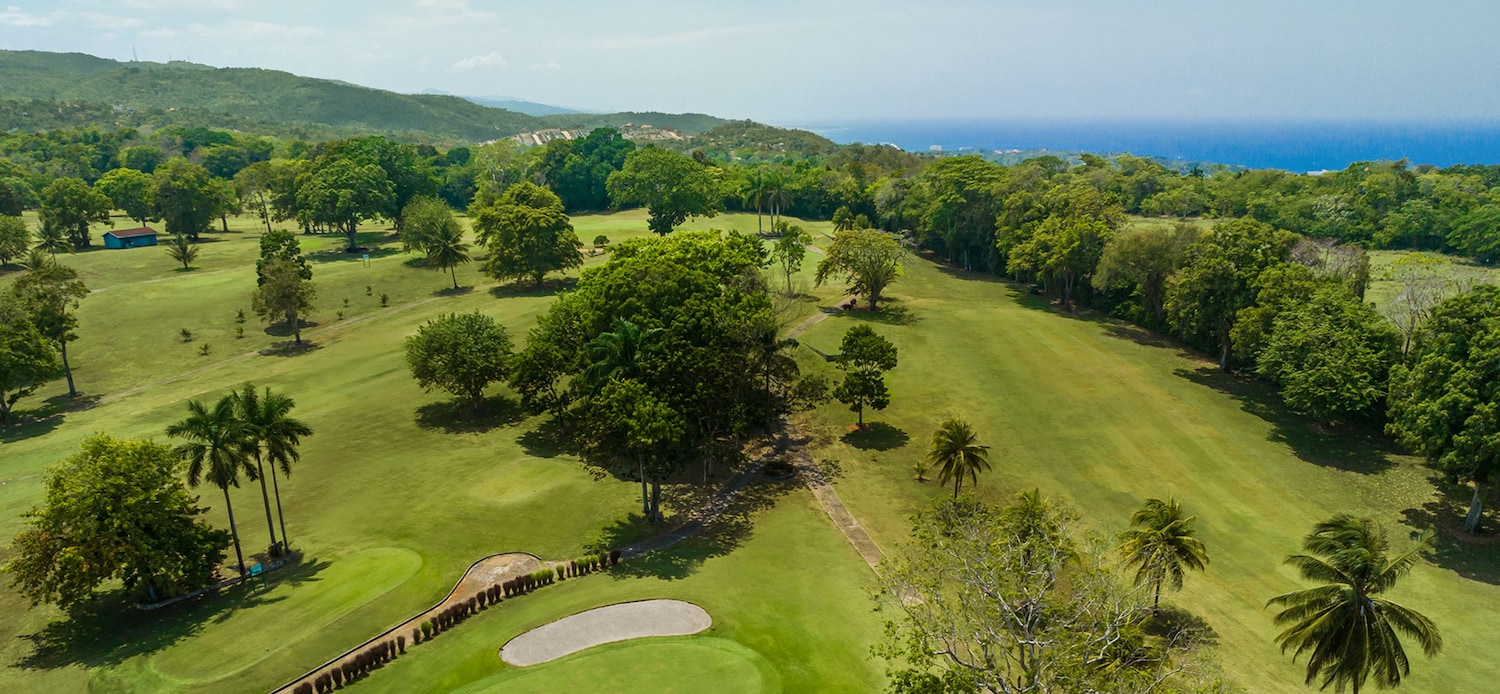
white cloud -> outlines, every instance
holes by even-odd
[[[465,58],[454,63],[453,68],[456,70],[472,70],[482,68],[503,68],[508,64],[499,52],[492,52],[485,55],[478,55]]]
[[[15,6],[9,6],[4,11],[0,11],[0,26],[21,27],[44,27],[51,26],[54,18],[52,16],[32,15]]]

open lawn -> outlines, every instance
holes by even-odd
[[[500,387],[479,419],[457,419],[444,393],[423,394],[407,373],[400,342],[436,313],[482,309],[503,322],[519,340],[565,281],[554,278],[546,288],[494,287],[472,264],[460,270],[460,283],[473,289],[451,292],[449,278],[396,251],[387,229],[371,226],[360,238],[372,257],[369,264],[340,252],[342,237],[302,237],[313,266],[320,299],[303,336],[313,344],[303,351],[277,351],[291,338],[248,315],[243,338],[235,337],[234,310],[249,307],[259,235],[254,219],[232,219],[231,233],[210,235],[200,269],[179,273],[162,247],[90,252],[64,257],[96,291],[79,309],[79,340],[69,348],[83,400],[68,401],[61,381],[19,404],[24,421],[0,432],[0,536],[10,538],[21,526],[20,514],[40,500],[42,472],[92,432],[163,439],[162,428],[183,415],[188,398],[212,399],[249,380],[297,398],[297,414],[317,431],[303,446],[304,461],[281,486],[289,533],[306,560],[250,588],[145,614],[106,605],[100,616],[68,620],[51,608],[31,609],[12,591],[0,592],[0,685],[15,691],[179,692],[263,692],[439,600],[471,562],[493,552],[521,550],[549,557],[574,557],[586,546],[617,546],[656,531],[638,522],[635,486],[612,478],[597,480],[573,458],[555,450]],[[805,516],[791,543],[828,550],[806,560],[809,573],[832,576],[833,587],[809,582],[818,606],[864,615],[869,605],[861,590],[843,588],[869,572],[825,520]],[[777,655],[766,643],[797,643],[798,621],[737,613],[734,604],[719,602],[724,620],[763,624],[741,646]],[[233,493],[243,545],[252,555],[269,542],[258,490],[249,484]],[[873,628],[848,635],[848,642],[813,672],[870,678],[880,671],[864,659]],[[644,213],[634,211],[576,218],[579,236],[588,240],[605,228],[613,243],[646,233]],[[735,567],[737,581],[773,586],[783,566],[767,558]],[[672,584],[688,585],[700,563],[681,550],[665,556]],[[686,228],[755,228],[754,215],[692,221]],[[217,489],[199,489],[213,523],[227,525]],[[810,658],[781,652],[777,668],[801,668]],[[643,598],[622,587],[620,599]],[[698,549],[705,558],[728,550]],[[708,580],[703,592],[722,592]]]
[[[1350,427],[1327,432],[1283,410],[1274,391],[1259,382],[1217,373],[1212,363],[1158,336],[1090,313],[1067,314],[1005,282],[912,259],[903,278],[890,288],[889,310],[875,315],[853,311],[818,324],[802,340],[825,352],[836,352],[842,331],[864,321],[898,345],[901,365],[887,375],[894,401],[887,411],[866,414],[872,431],[848,432],[855,416],[836,402],[809,416],[809,426],[821,442],[814,456],[836,475],[837,490],[858,519],[887,551],[905,538],[908,516],[947,489],[914,481],[914,470],[939,422],[957,414],[970,419],[991,451],[993,470],[980,478],[979,495],[998,504],[1031,487],[1071,501],[1100,535],[1120,532],[1145,497],[1173,494],[1197,517],[1211,560],[1207,573],[1188,576],[1186,590],[1167,599],[1207,619],[1219,636],[1221,658],[1230,677],[1254,692],[1304,692],[1302,668],[1275,648],[1268,598],[1303,586],[1282,562],[1313,524],[1340,512],[1367,513],[1398,527],[1392,537],[1405,542],[1408,531],[1435,525],[1441,533],[1437,554],[1401,583],[1392,597],[1434,618],[1447,640],[1443,656],[1428,662],[1415,652],[1412,675],[1402,692],[1476,692],[1493,690],[1493,658],[1500,631],[1487,606],[1500,605],[1500,545],[1492,534],[1473,541],[1457,533],[1466,496],[1445,497],[1420,461],[1399,454],[1374,433]],[[805,365],[833,370],[810,357]]]

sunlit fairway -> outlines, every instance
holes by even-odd
[[[303,237],[320,295],[305,336],[314,346],[302,353],[258,353],[290,339],[249,312],[259,233],[254,219],[231,221],[232,234],[211,234],[195,271],[180,273],[162,248],[90,252],[64,257],[96,291],[79,309],[81,339],[70,349],[78,382],[92,408],[71,409],[59,382],[19,405],[28,421],[0,432],[0,530],[7,539],[20,527],[20,514],[40,499],[41,472],[92,432],[163,439],[162,428],[183,415],[186,400],[213,398],[249,380],[295,396],[299,413],[317,432],[303,444],[304,461],[282,485],[289,535],[307,559],[252,588],[151,613],[107,611],[108,617],[65,622],[54,609],[31,609],[11,591],[0,593],[0,683],[15,691],[264,692],[430,605],[445,594],[470,563],[490,553],[520,550],[548,557],[575,557],[585,546],[621,544],[656,531],[631,520],[637,491],[626,481],[594,479],[574,457],[560,454],[532,432],[540,420],[524,418],[498,387],[487,414],[474,421],[456,419],[444,393],[423,394],[406,371],[400,341],[437,313],[482,309],[499,319],[519,340],[565,282],[555,277],[544,289],[495,287],[473,264],[459,270],[459,283],[474,289],[452,293],[448,278],[397,251],[384,228],[372,227],[361,238],[372,258],[343,254],[339,237]],[[881,670],[864,658],[878,626],[815,639],[839,644],[809,660],[814,643],[779,652],[773,644],[796,643],[805,626],[788,614],[767,620],[773,610],[838,610],[840,623],[870,617],[862,582],[873,577],[828,523],[790,498],[792,521],[781,531],[744,530],[724,546],[754,537],[764,550],[743,549],[702,565],[690,555],[718,555],[711,547],[675,549],[660,560],[675,580],[590,578],[578,585],[613,586],[615,599],[636,599],[638,583],[689,586],[701,581],[702,603],[743,590],[766,590],[759,604],[722,598],[712,603],[716,619],[759,626],[734,639],[745,653],[762,652],[792,681],[840,677],[871,683]],[[601,232],[615,242],[646,233],[643,213],[578,217],[578,235],[589,242]],[[240,532],[247,552],[261,551],[269,541],[257,492],[248,486],[235,492]],[[500,610],[431,645],[435,654],[489,622],[511,624]],[[688,228],[756,228],[753,214],[694,221]],[[227,524],[212,489],[199,490],[215,524]],[[783,544],[803,578],[788,583]],[[249,314],[243,325],[234,321],[237,308]],[[714,561],[737,563],[716,571]]]
[[[556,559],[646,536],[634,484],[595,478],[574,457],[555,451],[499,388],[478,420],[459,419],[443,393],[423,394],[406,371],[400,341],[437,313],[484,309],[519,340],[566,282],[554,276],[546,288],[496,286],[473,264],[458,269],[462,291],[395,245],[385,227],[370,226],[360,238],[371,258],[342,253],[342,237],[302,237],[319,289],[305,352],[268,350],[291,339],[249,313],[260,225],[244,216],[204,245],[195,271],[180,272],[162,248],[91,252],[63,258],[96,291],[80,308],[80,339],[69,348],[84,401],[70,404],[59,381],[18,406],[31,419],[0,434],[0,545],[20,528],[19,515],[40,499],[41,472],[92,432],[156,438],[192,398],[213,398],[249,380],[291,394],[316,434],[303,445],[304,461],[283,484],[288,531],[306,561],[250,588],[146,614],[109,608],[108,617],[67,622],[52,608],[31,609],[11,591],[0,592],[0,685],[13,691],[264,692],[438,601],[473,560],[500,551],[525,551]],[[900,365],[888,374],[893,400],[869,432],[848,432],[854,415],[835,403],[805,418],[822,462],[858,520],[887,551],[904,538],[909,514],[947,490],[912,480],[932,430],[947,416],[964,415],[992,448],[993,471],[980,477],[978,493],[995,502],[1032,487],[1069,499],[1099,534],[1115,534],[1144,497],[1173,493],[1197,517],[1212,563],[1166,600],[1205,618],[1219,634],[1219,657],[1232,679],[1254,692],[1303,692],[1301,668],[1274,648],[1268,597],[1302,586],[1280,562],[1314,523],[1338,512],[1366,513],[1413,530],[1435,523],[1441,531],[1438,553],[1400,585],[1394,597],[1437,620],[1448,644],[1436,663],[1416,662],[1404,692],[1487,692],[1500,629],[1488,613],[1500,600],[1500,563],[1494,543],[1457,540],[1455,509],[1419,461],[1391,451],[1375,433],[1348,426],[1326,431],[1285,412],[1264,383],[1216,374],[1210,363],[1156,336],[1087,312],[1067,315],[1009,283],[911,258],[883,313],[838,315],[811,328],[802,341],[833,353],[844,330],[864,320],[900,347]],[[490,609],[360,681],[357,692],[684,691],[870,691],[882,688],[884,665],[868,655],[883,621],[867,598],[874,576],[801,485],[767,483],[708,535],[608,573],[570,580]],[[573,613],[614,602],[671,597],[702,605],[715,621],[704,634],[611,644],[530,668],[507,667],[496,652],[512,636]],[[614,243],[647,233],[643,212],[575,217],[586,247],[601,233]],[[234,491],[240,530],[249,553],[268,543],[257,489]],[[836,288],[806,289],[816,254],[798,282],[811,294],[782,312],[789,323],[839,299]],[[685,228],[756,230],[755,214],[690,221]],[[215,524],[225,525],[215,489],[199,490]],[[803,348],[804,367],[833,370]],[[805,223],[823,245],[828,223]],[[1376,296],[1387,256],[1376,254]]]
[[[905,537],[908,515],[947,489],[914,481],[914,468],[939,422],[955,414],[968,418],[991,449],[992,471],[980,477],[979,495],[997,503],[1031,487],[1070,500],[1098,533],[1112,535],[1126,528],[1130,513],[1147,497],[1173,494],[1196,516],[1211,559],[1206,573],[1188,575],[1186,591],[1163,598],[1207,619],[1221,640],[1220,657],[1231,678],[1252,692],[1304,692],[1302,667],[1277,651],[1267,598],[1301,587],[1294,572],[1280,565],[1314,524],[1342,511],[1373,516],[1400,528],[1391,535],[1402,543],[1409,531],[1435,524],[1440,528],[1439,550],[1391,595],[1436,620],[1447,642],[1442,655],[1429,664],[1410,646],[1414,666],[1402,691],[1473,692],[1493,690],[1493,656],[1500,632],[1488,606],[1500,604],[1500,555],[1493,540],[1468,541],[1456,533],[1467,494],[1451,499],[1438,494],[1432,474],[1414,458],[1399,455],[1371,432],[1352,427],[1323,430],[1282,409],[1274,390],[1261,382],[1218,374],[1212,363],[1152,334],[1089,312],[1066,314],[1014,285],[918,260],[891,290],[890,310],[875,316],[858,312],[824,321],[803,336],[804,343],[833,352],[844,330],[864,320],[899,346],[901,365],[887,374],[893,399],[889,410],[865,415],[875,426],[867,433],[848,433],[855,416],[835,402],[817,412],[811,424],[823,442],[814,455],[839,471],[838,492],[879,544],[889,549]]]

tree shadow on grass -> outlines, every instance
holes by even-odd
[[[756,474],[735,496],[722,512],[703,525],[691,520],[673,532],[688,535],[679,542],[624,561],[609,572],[617,578],[651,577],[668,580],[682,579],[692,575],[709,559],[730,554],[753,536],[755,518],[800,485],[800,480],[773,481]],[[665,524],[646,524],[638,513],[603,529],[597,539],[586,547],[586,551],[595,552],[626,546],[664,532],[678,522],[670,516]],[[664,500],[672,493],[674,508],[699,509],[719,486],[673,485],[671,489],[663,489]]]
[[[330,565],[328,561],[306,560],[273,572],[263,578],[152,611],[139,610],[129,605],[124,595],[118,592],[106,595],[90,610],[49,623],[38,632],[18,637],[32,644],[33,652],[18,659],[16,666],[24,669],[47,670],[78,665],[89,667],[115,666],[133,657],[155,653],[201,632],[206,624],[224,622],[237,611],[284,600],[286,595],[271,597],[269,589],[284,583],[295,585],[318,580],[318,575]]]
[[[266,326],[263,331],[264,334],[273,337],[288,338],[293,337],[294,333],[291,325],[285,321],[277,321]],[[306,320],[302,320],[302,329],[305,331],[317,327],[320,323]]]
[[[1500,586],[1500,539],[1496,531],[1497,522],[1493,508],[1487,508],[1479,534],[1467,534],[1462,528],[1473,489],[1466,486],[1447,483],[1438,483],[1438,498],[1402,512],[1405,524],[1420,530],[1430,528],[1436,532],[1434,548],[1428,558],[1435,565],[1453,571],[1463,578]]]
[[[287,341],[275,343],[271,346],[257,352],[262,356],[294,357],[313,352],[322,348],[322,344],[304,338],[300,345],[292,341]]]
[[[920,321],[919,317],[908,308],[901,305],[900,299],[887,297],[881,299],[879,310],[873,312],[868,310],[867,304],[858,304],[838,312],[838,315],[855,320],[886,325],[912,325]]]
[[[576,286],[577,278],[571,277],[562,277],[551,279],[546,279],[540,286],[527,281],[518,283],[514,282],[497,286],[490,289],[490,294],[496,299],[526,297],[545,297],[569,290]]]
[[[457,288],[449,287],[434,291],[433,295],[439,297],[451,297],[468,295],[473,292],[474,286],[461,286]]]
[[[1263,382],[1222,373],[1215,368],[1206,366],[1194,369],[1181,368],[1176,371],[1177,375],[1195,383],[1229,395],[1241,404],[1243,410],[1257,416],[1273,425],[1269,440],[1288,445],[1299,459],[1314,464],[1362,474],[1380,474],[1397,465],[1392,456],[1401,454],[1393,443],[1380,432],[1360,423],[1344,423],[1333,429],[1326,428],[1301,415],[1288,411],[1271,385]]]
[[[1220,642],[1218,634],[1204,618],[1177,606],[1167,605],[1154,612],[1143,624],[1142,628],[1145,633],[1171,643],[1185,645],[1216,645]]]
[[[842,437],[842,441],[852,447],[863,450],[885,451],[905,446],[911,438],[904,430],[884,422],[867,423],[864,429],[856,429],[847,433]]]
[[[548,417],[535,428],[522,434],[518,439],[525,453],[529,456],[539,458],[554,458],[565,453],[576,453],[570,440],[567,436],[563,425],[554,418]]]
[[[503,395],[483,399],[477,407],[465,402],[450,400],[429,403],[416,408],[416,423],[421,428],[431,430],[441,430],[447,433],[484,433],[494,429],[519,423],[527,419],[527,414],[516,399]]]
[[[46,399],[40,407],[29,410],[12,410],[10,423],[0,428],[0,443],[10,443],[50,433],[63,423],[67,413],[90,409],[100,401],[100,395],[81,394],[76,397],[58,395]]]

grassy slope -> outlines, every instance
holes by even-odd
[[[483,309],[507,325],[518,339],[550,301],[551,291],[482,289],[450,296],[448,278],[376,246],[370,266],[336,251],[340,238],[303,238],[312,255],[320,299],[308,336],[319,348],[292,358],[251,354],[285,338],[269,334],[252,314],[243,339],[233,337],[235,308],[248,308],[257,238],[253,220],[241,219],[205,247],[200,270],[178,273],[162,248],[90,252],[65,258],[100,292],[86,299],[79,312],[81,338],[70,350],[81,390],[104,397],[93,409],[56,414],[63,386],[58,382],[20,405],[42,419],[0,433],[0,536],[11,537],[20,527],[19,514],[38,501],[43,467],[73,451],[80,437],[99,430],[122,436],[157,436],[191,398],[213,398],[250,379],[296,396],[300,413],[317,431],[304,448],[305,461],[282,486],[289,532],[309,560],[265,589],[148,615],[47,626],[60,615],[50,609],[29,609],[11,592],[0,593],[0,684],[24,691],[256,691],[268,688],[426,606],[445,593],[467,565],[487,553],[520,549],[548,556],[571,556],[593,541],[626,541],[640,530],[627,520],[633,507],[633,485],[611,479],[596,481],[573,458],[552,451],[500,402],[486,421],[453,427],[444,395],[421,393],[405,371],[400,341],[437,312]],[[266,546],[267,538],[258,490],[248,486],[233,493],[246,551]],[[616,242],[645,232],[644,214],[627,212],[576,220],[581,237],[603,232]],[[754,216],[693,221],[690,228],[754,227]],[[225,524],[218,490],[202,489],[213,522]],[[465,285],[481,280],[472,264],[459,273]],[[370,230],[364,243],[387,243],[384,230]],[[864,607],[864,596],[850,593],[847,604]],[[194,343],[182,342],[180,327],[194,331]],[[196,345],[210,343],[210,356],[198,356]],[[389,294],[389,308],[378,306],[381,292]]]
[[[1449,640],[1445,653],[1432,663],[1416,657],[1407,692],[1483,691],[1490,687],[1490,646],[1500,641],[1500,627],[1475,607],[1500,601],[1500,567],[1492,544],[1470,548],[1452,532],[1457,519],[1417,461],[1386,450],[1380,440],[1354,431],[1322,432],[1283,411],[1273,393],[1258,383],[1217,374],[1208,361],[1131,327],[1088,315],[1064,315],[1007,284],[914,260],[891,292],[897,300],[872,326],[899,346],[902,364],[889,375],[894,404],[872,417],[878,428],[872,435],[845,435],[854,416],[835,402],[811,418],[824,442],[816,456],[841,468],[839,494],[882,546],[889,548],[903,539],[907,516],[943,490],[913,481],[913,470],[938,422],[952,414],[970,418],[991,448],[994,471],[981,478],[980,494],[997,503],[1031,486],[1073,501],[1100,533],[1117,532],[1144,497],[1174,493],[1197,515],[1212,561],[1207,574],[1189,576],[1186,591],[1170,599],[1207,618],[1223,642],[1222,656],[1229,673],[1251,691],[1302,691],[1300,669],[1275,649],[1267,598],[1301,586],[1293,572],[1279,565],[1313,523],[1339,512],[1368,513],[1394,525],[1395,540],[1404,540],[1408,527],[1440,522],[1444,530],[1437,558],[1404,580],[1393,597],[1432,616]],[[843,331],[869,316],[858,314],[826,320],[803,337],[805,342],[832,353]]]

